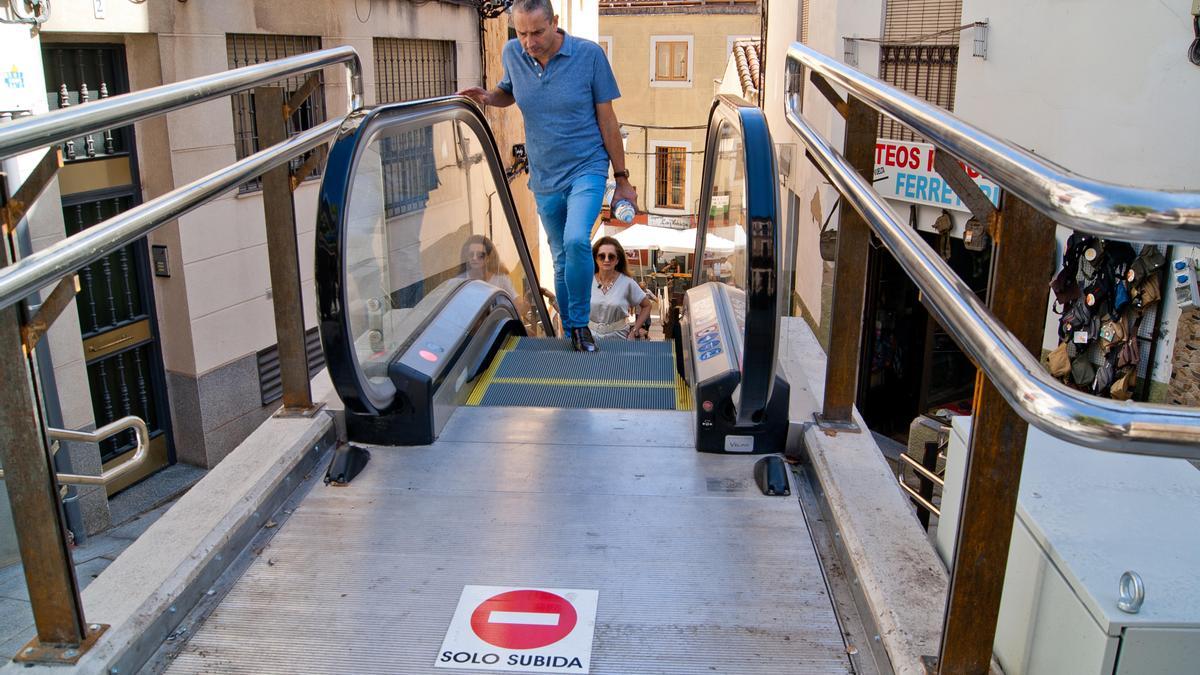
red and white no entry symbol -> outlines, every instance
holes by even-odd
[[[499,648],[512,649],[534,649],[547,646],[563,639],[576,627],[577,613],[571,602],[556,594],[538,590],[516,590],[494,595],[480,604],[471,615],[470,623],[473,631],[480,639]]]

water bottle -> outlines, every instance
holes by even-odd
[[[619,220],[625,223],[632,223],[635,213],[634,205],[627,199],[619,199],[613,207],[613,215]]]

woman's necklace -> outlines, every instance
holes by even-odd
[[[618,274],[609,280],[605,280],[598,273],[597,277],[598,281],[598,287],[603,293],[607,293],[612,288],[619,276]]]

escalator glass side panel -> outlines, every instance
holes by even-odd
[[[351,412],[380,415],[401,404],[388,374],[392,365],[463,284],[476,279],[499,289],[512,301],[528,335],[546,335],[547,316],[493,138],[477,109],[463,99],[449,98],[386,106],[350,115],[331,151],[318,205],[316,279],[322,339],[334,384]]]
[[[741,341],[741,383],[736,395],[738,424],[749,424],[761,418],[771,400],[775,377],[780,315],[780,224],[774,148],[762,110],[731,98],[718,97],[710,114],[695,259],[706,262],[695,269],[694,285],[711,281],[731,286],[728,296],[734,311]]]

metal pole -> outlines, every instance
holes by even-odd
[[[87,628],[66,535],[65,518],[59,498],[59,489],[34,396],[31,365],[22,345],[20,330],[20,307],[13,305],[0,310],[0,409],[4,416],[0,429],[0,459],[5,471],[5,480],[24,572],[38,636],[15,657],[17,661],[51,658],[44,648],[70,647],[77,652],[87,637]],[[9,226],[5,223],[0,244],[0,268],[11,264]]]
[[[308,370],[294,205],[290,183],[290,169],[286,163],[262,174],[262,191],[281,380],[284,414],[310,413],[313,409]],[[259,87],[254,90],[257,129],[261,146],[266,147],[286,140],[287,134],[284,115],[285,95],[280,87]]]
[[[1023,463],[1027,425],[1006,402],[998,390],[980,371],[977,375],[974,414],[952,569],[938,668],[941,675],[985,673],[989,670]],[[1055,223],[1009,193],[994,230],[993,271],[989,291],[991,311],[1028,350],[1040,354],[1049,281],[1055,268]]]
[[[870,229],[860,213],[843,200],[839,225],[832,302],[830,339],[826,373],[823,409],[817,417],[818,424],[824,428],[848,431],[859,431],[852,419],[857,390],[870,235]],[[845,158],[857,172],[870,182],[872,175],[878,124],[878,113],[854,96],[849,98],[846,125]]]

